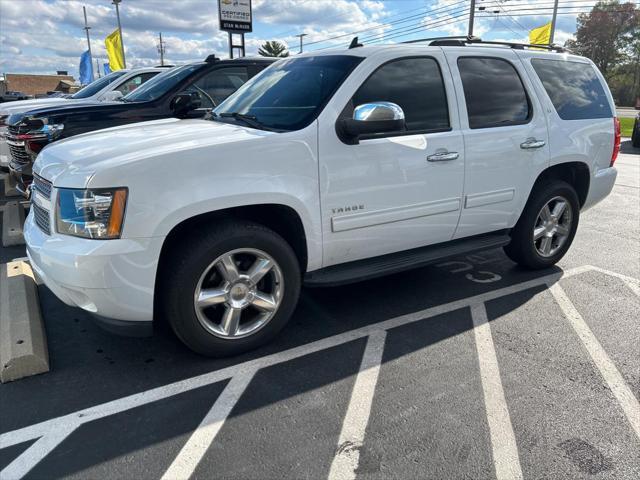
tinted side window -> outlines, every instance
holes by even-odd
[[[114,89],[120,91],[123,95],[127,95],[132,92],[147,81],[157,75],[160,72],[150,72],[134,76],[129,79]]]
[[[395,103],[403,109],[408,131],[425,131],[444,130],[449,128],[449,118],[445,87],[438,63],[433,58],[410,58],[395,61],[385,64],[373,73],[358,90],[352,99],[353,107],[363,104],[378,101],[387,101]]]
[[[475,57],[459,57],[458,66],[463,86],[469,120],[469,125],[472,129],[503,126],[526,123],[531,115],[531,106],[522,82],[512,63],[502,59]]]
[[[532,59],[533,67],[544,86],[558,114],[563,120],[609,118],[613,116],[605,91],[593,67],[589,64],[576,62],[541,59]]]
[[[249,79],[248,72],[246,67],[228,67],[226,68],[220,68],[206,74],[187,88],[188,92],[197,91],[201,97],[201,108],[212,108],[218,105],[239,88]]]

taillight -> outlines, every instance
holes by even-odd
[[[613,166],[618,156],[620,150],[621,140],[621,131],[620,122],[618,118],[614,116],[614,143],[610,166]]]

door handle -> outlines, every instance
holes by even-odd
[[[441,151],[443,152],[438,152],[434,154],[427,156],[427,161],[431,162],[435,162],[450,161],[455,160],[459,158],[459,154],[456,152]]]
[[[520,148],[525,149],[535,149],[543,147],[546,143],[544,140],[538,140],[532,137],[530,137],[524,142],[520,144]]]

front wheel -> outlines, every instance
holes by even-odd
[[[577,195],[573,187],[567,183],[559,180],[553,180],[536,187],[531,196],[520,218],[511,233],[512,242],[504,248],[507,255],[515,262],[528,268],[537,269],[546,268],[555,264],[566,254],[576,233],[579,219],[579,203]]]
[[[257,347],[271,340],[286,324],[295,308],[300,291],[301,275],[298,260],[289,244],[275,232],[259,224],[237,221],[199,229],[195,240],[190,240],[180,252],[176,252],[170,269],[165,270],[171,277],[164,280],[164,312],[177,336],[190,348],[200,354],[211,356],[225,356],[237,354]]]

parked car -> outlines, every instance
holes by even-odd
[[[143,68],[118,70],[96,80],[71,96],[52,96],[41,98],[14,102],[0,106],[0,170],[9,171],[10,152],[6,140],[6,121],[11,114],[18,114],[52,105],[67,105],[71,102],[78,104],[82,103],[103,102],[114,101],[129,93],[156,75],[168,69],[165,67],[147,67]]]
[[[154,316],[166,318],[179,338],[194,351],[207,355],[231,355],[262,345],[282,330],[296,306],[301,286],[341,285],[422,266],[450,256],[499,247],[516,263],[531,269],[549,268],[562,258],[572,243],[581,213],[607,196],[615,183],[620,134],[612,97],[604,79],[591,60],[571,54],[451,41],[421,45],[372,46],[297,55],[270,66],[215,108],[210,119],[166,119],[104,130],[59,142],[42,151],[35,164],[34,196],[24,232],[32,268],[62,301],[94,313],[108,329],[149,333]]]
[[[100,104],[64,105],[34,110],[9,117],[7,138],[11,151],[10,172],[18,182],[17,189],[26,192],[32,178],[31,173],[32,162],[43,147],[55,141],[98,129],[137,122],[175,116],[181,118],[200,118],[234,92],[249,79],[273,62],[270,58],[246,58],[222,61],[212,56],[207,61],[188,64],[168,71],[123,98],[121,102]]]
[[[638,113],[635,119],[632,134],[632,145],[637,148],[640,148],[640,113]]]
[[[15,91],[5,91],[5,93],[0,95],[0,102],[10,102],[22,100],[25,100],[31,97],[23,92]]]

